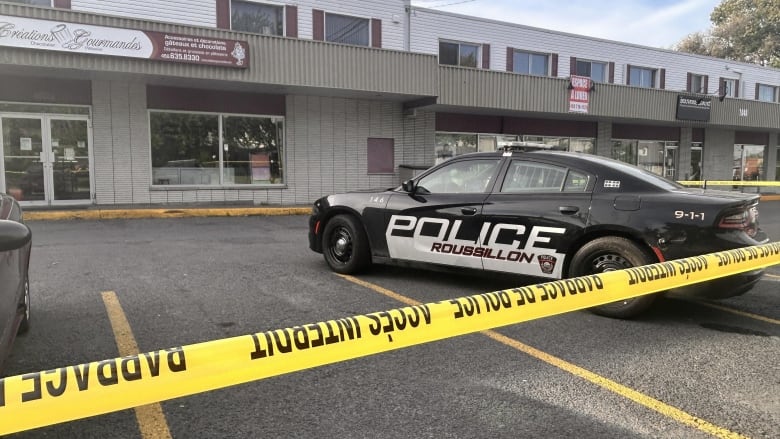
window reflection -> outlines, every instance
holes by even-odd
[[[152,163],[152,185],[222,185],[245,184],[272,184],[283,183],[282,146],[283,122],[281,118],[246,116],[232,116],[207,114],[159,112],[150,112]]]

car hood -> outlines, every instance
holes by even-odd
[[[396,187],[392,187],[390,188],[380,188],[368,189],[354,190],[346,192],[348,194],[361,194],[378,193],[382,193],[386,192],[393,191],[397,188]]]

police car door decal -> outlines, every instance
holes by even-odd
[[[392,215],[386,233],[386,240],[391,258],[482,269],[481,255],[483,251],[477,242],[483,240],[481,231],[477,241],[460,239],[459,234],[462,221],[442,218],[419,217],[404,215]]]
[[[488,241],[483,241],[487,250],[483,256],[483,265],[486,270],[509,272],[518,274],[545,277],[561,278],[564,258],[564,253],[559,253],[550,245],[551,237],[564,234],[566,229],[558,227],[534,226],[528,227],[517,224],[499,224],[493,226]]]
[[[544,277],[561,277],[564,255],[548,247],[552,235],[565,233],[565,228],[534,226],[529,228],[519,224],[494,223],[486,222],[482,223],[477,240],[465,240],[458,237],[462,220],[450,220],[443,218],[418,217],[405,215],[393,215],[390,219],[386,234],[388,249],[391,258],[410,260],[472,268],[483,268],[491,270]]]

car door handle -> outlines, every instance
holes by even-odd
[[[559,208],[559,212],[565,215],[571,215],[576,213],[579,211],[579,207],[575,206],[560,206]]]
[[[472,207],[464,207],[461,209],[461,213],[464,215],[475,215],[477,211],[477,209]]]

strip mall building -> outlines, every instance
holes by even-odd
[[[413,7],[404,0],[366,0],[359,2],[301,0],[293,3],[240,0],[152,0],[140,3],[91,0],[0,1],[0,124],[1,130],[0,187],[27,206],[208,204],[241,203],[302,206],[327,193],[357,189],[396,186],[402,179],[451,156],[513,144],[529,143],[617,158],[676,180],[777,180],[780,119],[780,70]]]

